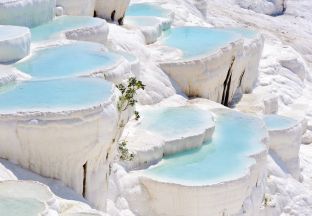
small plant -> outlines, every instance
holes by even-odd
[[[128,141],[124,140],[120,142],[119,145],[120,159],[126,161],[132,161],[134,158],[134,154],[130,152],[129,151],[127,147],[127,142]]]
[[[134,77],[132,77],[128,79],[128,81],[127,85],[121,84],[116,85],[116,87],[120,90],[121,94],[117,106],[118,110],[120,113],[126,110],[129,106],[134,107],[137,102],[135,98],[136,92],[140,89],[144,90],[145,86],[142,82],[138,80]],[[129,161],[133,160],[134,156],[134,154],[130,152],[129,151],[127,147],[127,142],[128,141],[124,140],[118,144],[118,148],[120,155],[120,159],[125,161]],[[140,116],[138,111],[134,111],[135,120],[139,120]],[[120,127],[124,127],[124,123],[122,121],[119,125]]]
[[[134,112],[135,118],[135,120],[139,120],[140,116],[138,111],[136,111]]]
[[[137,100],[134,98],[138,90],[140,89],[144,90],[145,86],[142,82],[138,80],[134,77],[132,77],[128,79],[128,83],[126,86],[123,84],[119,84],[115,86],[120,90],[120,91],[122,95],[119,98],[118,105],[117,103],[118,109],[121,113],[122,112],[126,110],[129,106],[133,106],[132,107],[137,103]],[[138,116],[137,113],[136,116]]]

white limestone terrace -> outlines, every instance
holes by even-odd
[[[130,76],[131,70],[131,65],[123,56],[110,52],[101,44],[89,42],[65,41],[59,43],[58,41],[33,50],[30,56],[14,64],[16,69],[31,76],[33,80],[40,80],[64,78],[82,76],[87,76],[100,77],[118,83]]]
[[[244,71],[241,77],[240,82],[240,88],[242,93],[251,93],[255,86],[259,73],[259,63],[261,58],[264,45],[264,37],[260,34],[257,32],[247,28],[236,28],[232,27],[234,28],[225,28],[225,30],[228,30],[236,33],[241,35],[244,39],[244,49],[242,55],[243,57],[241,58],[242,64],[240,67],[242,67]]]
[[[65,215],[70,216],[105,216],[105,214],[91,208],[88,204],[76,201],[73,201],[58,197],[52,192],[48,186],[37,181],[29,180],[18,180],[11,171],[0,164],[0,211],[1,215],[10,216],[37,216],[41,215],[50,216],[61,216]],[[66,189],[66,187],[58,183],[58,190]],[[30,172],[23,169],[19,168],[22,175]],[[49,179],[50,183],[57,180]]]
[[[157,39],[161,36],[162,32],[162,24],[160,20],[155,17],[126,17],[124,23],[125,27],[127,27],[131,29],[135,29],[136,28],[140,30],[144,36],[146,45],[147,44],[151,44],[157,41]]]
[[[138,3],[136,4],[131,4],[127,10],[124,23],[126,27],[131,28],[137,28],[141,30],[145,38],[146,44],[150,44],[156,42],[161,35],[163,31],[167,30],[170,28],[174,18],[174,13],[162,7],[155,4],[149,3]]]
[[[34,27],[50,21],[54,18],[55,12],[55,0],[1,0],[0,5],[0,25],[13,25],[30,27]]]
[[[211,139],[214,129],[214,122],[211,114],[205,110],[188,105],[190,106],[164,107],[154,106],[142,108],[140,111],[141,119],[139,122],[132,121],[127,127],[131,131],[127,131],[125,139],[127,140],[128,149],[135,154],[134,160],[124,164],[130,169],[145,168],[152,164],[154,164],[161,160],[163,156],[183,151],[200,146],[207,140]]]
[[[275,115],[267,115],[263,118],[265,122],[268,129],[269,135],[269,140],[270,152],[272,156],[281,167],[288,173],[292,175],[295,179],[299,180],[301,179],[300,168],[299,152],[302,139],[303,130],[303,126],[301,122],[291,118],[285,116]]]
[[[140,196],[145,198],[140,198],[140,204],[135,203],[134,199],[129,198],[128,201],[133,210],[139,215],[203,215],[207,216],[212,215],[233,215],[249,211],[248,203],[253,200],[255,206],[261,206],[262,198],[254,199],[255,193],[263,193],[266,177],[267,137],[267,133],[264,122],[257,118],[226,109],[211,109],[216,120],[215,131],[211,139],[206,141],[202,146],[166,156],[158,163],[144,170],[133,171],[129,174],[138,176],[142,187]],[[153,140],[151,137],[150,141],[152,144]],[[170,131],[170,127],[166,128]]]
[[[60,16],[51,21],[38,26],[31,29],[32,38],[32,42],[36,43],[41,42],[45,42],[48,40],[53,40],[63,38],[74,40],[79,40],[95,42],[101,43],[105,43],[107,39],[108,31],[109,31],[108,26],[105,20],[99,18],[95,18],[86,16]]]
[[[30,47],[31,35],[29,29],[24,27],[12,26],[8,26],[0,25],[0,63],[4,63],[22,59],[23,58],[28,55],[30,51]]]
[[[21,215],[30,216],[39,215],[56,216],[59,209],[59,205],[56,198],[47,186],[37,182],[29,181],[6,180],[4,181],[0,181],[0,214],[8,216],[23,216]]]
[[[24,199],[22,198],[27,198],[36,199],[45,203],[49,206],[49,208],[53,209],[57,211],[59,210],[59,206],[58,204],[55,196],[47,186],[42,184],[38,182],[28,181],[22,181],[8,180],[6,181],[1,181],[0,184],[0,197],[14,198],[18,199],[19,198]]]
[[[227,106],[232,99],[234,94],[242,85],[244,90],[253,84],[257,75],[256,64],[261,56],[263,40],[258,34],[254,34],[256,43],[250,43],[250,48],[244,48],[243,34],[233,30],[199,27],[193,27],[187,26],[172,28],[166,32],[159,42],[151,45],[158,57],[159,65],[181,88],[188,96],[195,97],[203,97],[223,104]],[[255,66],[250,68],[249,63]],[[243,77],[246,72],[246,78]],[[254,73],[256,75],[249,75]]]
[[[168,10],[162,7],[155,3],[133,3],[135,4],[130,4],[126,12],[126,20],[134,17],[138,17],[138,19],[146,19],[146,17],[154,17],[161,21],[161,28],[163,31],[169,29],[174,19],[174,12],[170,10]]]
[[[126,120],[127,114],[121,116],[117,109],[118,94],[114,85],[102,79],[71,78],[73,79],[19,82],[1,91],[0,96],[0,137],[0,156],[44,176],[59,179],[78,193],[82,195],[98,208],[105,209],[105,204],[106,187],[97,186],[107,184],[107,177],[109,169],[109,164],[115,155],[114,139],[118,139],[120,129],[118,123],[120,119]]]
[[[126,11],[130,2],[130,0],[97,0],[96,2],[95,11],[95,15],[98,17],[103,18],[110,21],[115,22],[119,24],[123,24],[123,20],[125,16]]]

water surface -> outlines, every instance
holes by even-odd
[[[54,20],[42,25],[35,27],[31,29],[32,39],[33,42],[40,42],[46,40],[52,39],[57,36],[62,32],[78,29],[82,27],[90,27],[99,25],[103,23],[103,20],[100,19],[87,16],[62,16],[54,19]]]
[[[106,101],[112,94],[113,84],[101,79],[73,78],[74,79],[68,79],[44,81],[29,81],[18,83],[5,90],[0,92],[0,113],[5,113],[28,112],[35,111],[63,111],[90,107],[98,105]]]
[[[198,186],[208,184],[213,184],[233,179],[242,176],[255,161],[255,160],[247,156],[265,148],[260,141],[264,133],[260,128],[261,121],[252,117],[231,111],[217,111],[216,127],[211,141],[207,141],[202,147],[185,151],[165,157],[160,163],[146,170],[142,171],[145,175],[149,176],[157,180],[185,185]]]
[[[33,79],[42,79],[61,78],[85,75],[89,75],[90,71],[94,72],[99,69],[107,68],[115,64],[120,60],[120,56],[116,54],[103,51],[103,46],[99,44],[87,42],[76,42],[69,44],[42,49],[36,52],[30,57],[24,60],[17,62],[14,66],[21,71],[28,74],[32,76]]]
[[[277,115],[267,115],[264,117],[264,121],[268,129],[271,130],[286,129],[291,127],[297,124],[297,121],[294,119],[288,117]]]
[[[190,27],[179,27],[170,29],[166,31],[161,41],[162,44],[182,50],[183,54],[183,58],[191,58],[212,53],[216,51],[220,48],[227,46],[228,44],[237,40],[241,37],[238,34],[233,32],[221,29],[210,28],[200,27],[194,27],[188,26]]]

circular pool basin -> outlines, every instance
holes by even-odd
[[[104,80],[100,79],[72,78],[74,79],[67,79],[43,81],[29,81],[18,83],[5,90],[0,92],[0,114],[13,114],[21,112],[50,111],[48,112],[69,111],[93,107],[104,103],[112,96],[114,87],[112,84]]]
[[[163,45],[175,48],[181,50],[183,53],[183,59],[194,58],[194,57],[203,56],[211,54],[221,48],[227,46],[231,43],[236,41],[240,39],[240,35],[236,33],[229,31],[220,29],[200,27],[193,27],[187,26],[189,27],[181,27],[173,28],[165,32],[163,37],[160,42]]]
[[[126,17],[129,16],[149,16],[166,18],[170,16],[171,12],[155,4],[147,3],[139,3],[135,4],[131,4],[128,8],[126,13]]]
[[[263,119],[266,125],[269,130],[282,130],[290,128],[294,126],[299,123],[296,120],[285,116],[277,115],[266,115]]]
[[[32,76],[33,80],[40,79],[45,79],[62,78],[78,76],[86,76],[91,74],[92,72],[96,72],[107,69],[117,64],[121,61],[121,56],[113,53],[105,52],[103,46],[97,43],[83,42],[73,42],[75,43],[66,44],[61,46],[57,46],[41,49],[37,51],[30,57],[15,64],[15,67],[19,70]]]
[[[35,199],[40,201],[49,203],[49,202],[53,201],[54,197],[54,196],[50,190],[47,186],[37,182],[27,181],[2,181],[4,182],[0,182],[0,197],[21,198],[26,198]]]
[[[202,146],[198,148],[185,151],[172,155],[166,156],[162,161],[146,170],[142,171],[143,174],[157,181],[166,182],[190,186],[201,186],[233,180],[245,175],[248,171],[251,165],[255,164],[256,160],[249,156],[266,150],[261,140],[264,136],[264,131],[262,127],[263,123],[258,119],[232,111],[223,110],[215,111],[216,117],[216,122],[215,131],[212,137],[212,140],[208,141]]]
[[[39,42],[55,38],[59,36],[62,33],[69,31],[78,29],[89,28],[97,26],[100,26],[107,23],[104,20],[87,16],[61,16],[45,24],[36,27],[31,29],[32,38],[32,42]]]
[[[141,128],[145,129],[156,134],[160,135],[166,139],[171,139],[183,137],[187,137],[189,135],[193,135],[197,133],[203,133],[206,129],[211,127],[214,124],[211,115],[208,111],[197,108],[191,107],[170,107],[166,108],[162,108],[147,110],[141,112],[142,116]]]
[[[0,215],[7,216],[36,216],[45,215],[46,208],[45,204],[35,199],[26,199],[10,198],[0,197]]]

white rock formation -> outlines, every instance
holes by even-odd
[[[254,88],[256,82],[258,78],[259,72],[258,68],[261,57],[264,44],[264,37],[260,34],[256,34],[256,36],[252,38],[250,38],[244,37],[244,51],[243,55],[245,59],[244,69],[244,73],[241,80],[240,87],[243,93],[251,93]]]
[[[212,53],[201,57],[197,57],[189,60],[161,60],[159,64],[162,69],[179,84],[184,93],[191,97],[201,97],[228,105],[232,98],[236,90],[239,86],[241,76],[243,71],[241,66],[240,57],[244,57],[241,54],[243,47],[243,40],[237,40]]]
[[[56,0],[56,6],[58,7],[62,7],[63,9],[63,14],[65,15],[84,16],[93,16],[95,8],[96,0]]]
[[[125,14],[126,11],[128,7],[130,0],[97,0],[96,5],[95,12],[96,10],[96,16],[103,18],[110,21],[117,22],[120,24],[122,24]]]
[[[4,65],[0,64],[0,86],[3,87],[4,87],[13,82],[19,81],[28,80],[31,78],[30,76],[24,73],[22,73],[12,66],[10,65]]]
[[[106,42],[107,40],[107,36],[109,31],[107,23],[103,20],[102,19],[100,24],[94,26],[84,27],[68,31],[65,32],[65,37],[70,40],[90,41],[93,42],[102,43],[102,44]]]
[[[154,179],[144,175],[139,176],[140,181],[144,186],[149,198],[148,203],[149,208],[148,212],[139,212],[139,215],[192,215],[200,216],[227,215],[234,215],[240,212],[252,211],[248,205],[249,202],[255,201],[254,206],[261,206],[262,200],[259,196],[263,195],[266,178],[266,165],[267,149],[265,147],[251,154],[250,157],[255,159],[255,163],[250,166],[243,175],[239,177],[235,177],[231,180],[226,181],[214,184],[204,184],[195,186]],[[264,123],[259,120],[252,123],[259,125],[259,131],[262,135],[259,141],[266,147],[267,135]],[[174,194],[174,196],[168,196],[168,194]]]
[[[19,181],[12,180],[8,181],[4,181],[0,182],[0,196],[2,197],[19,198],[27,198],[36,199],[43,202],[47,204],[49,208],[56,210],[54,211],[59,211],[59,205],[57,201],[56,197],[47,186],[42,184],[38,182],[28,181]]]
[[[138,28],[143,34],[144,35],[146,44],[150,44],[156,42],[157,40],[160,36],[162,32],[162,25],[163,27],[161,20],[155,17],[148,17],[135,16],[131,17],[126,17],[125,20],[124,24],[129,26],[131,28]]]
[[[265,147],[260,151],[254,152],[251,157],[256,161],[246,172],[243,176],[232,181],[223,182],[219,184],[215,184],[198,186],[190,186],[172,183],[156,180],[135,171],[128,173],[118,166],[114,164],[109,188],[111,192],[110,199],[117,203],[125,199],[126,203],[133,212],[137,215],[227,215],[240,215],[245,213],[248,215],[258,215],[260,207],[262,207],[266,183],[266,162],[267,150],[266,146],[267,140],[267,135],[264,123],[258,119],[256,122],[262,135],[261,140]],[[139,153],[140,159],[148,161],[140,167],[148,166],[158,161],[162,154],[160,147],[165,144],[161,137],[149,132],[143,133],[136,131],[142,135],[134,139],[136,146],[131,146],[131,141],[129,141],[129,148],[136,147],[146,154]],[[187,104],[204,109],[215,109],[224,107],[214,102],[203,99],[196,99],[189,102],[174,98],[171,100],[165,100],[158,106],[165,106],[173,107]],[[126,138],[132,141],[133,132],[127,128],[125,130]],[[126,126],[129,127],[139,127],[134,122]]]
[[[31,37],[30,31],[28,28],[15,26],[6,26],[0,25],[0,63],[8,62],[21,59],[28,55],[30,51],[30,47]]]
[[[277,95],[268,92],[263,91],[259,92],[255,92],[252,94],[243,94],[238,100],[240,101],[233,101],[238,103],[235,104],[235,108],[241,112],[246,113],[250,113],[258,115],[261,114],[274,114],[278,112],[278,99]]]
[[[165,108],[157,105],[153,108],[148,106],[139,110],[141,118],[139,121],[134,120],[130,122],[125,129],[124,135],[121,139],[127,140],[127,146],[130,152],[134,153],[135,157],[132,161],[125,163],[126,167],[129,169],[147,168],[147,167],[160,161],[165,156],[201,146],[206,141],[211,139],[214,129],[214,123],[212,115],[205,110],[197,108],[191,105],[185,106],[169,107]],[[167,130],[176,131],[170,134],[160,130],[160,131],[145,128],[144,124],[150,124],[157,128],[162,124],[169,124],[168,127],[175,127],[170,124],[174,124],[178,129],[171,128]],[[190,117],[186,115],[192,115],[196,114],[201,117],[191,120],[193,120],[192,124],[181,126],[181,124],[185,124],[187,120],[191,121]],[[153,119],[152,115],[159,116],[166,115],[171,112],[173,116],[169,116],[165,119],[157,121],[157,119]],[[183,117],[178,118],[174,112],[180,113]],[[187,131],[182,134],[179,130]]]
[[[296,123],[288,124],[284,126],[274,128],[270,127],[270,124],[267,124],[269,135],[269,139],[270,153],[273,158],[281,167],[286,172],[290,173],[296,180],[301,180],[300,167],[299,153],[302,137],[303,131],[303,127],[302,123],[298,121],[292,120]],[[288,118],[280,116],[280,118]],[[277,118],[276,121],[280,121]]]
[[[6,180],[17,180],[16,176],[9,170],[5,168],[1,163],[0,165],[0,182]]]
[[[0,156],[42,175],[60,180],[90,201],[93,205],[100,209],[106,209],[105,197],[107,193],[107,187],[105,187],[109,173],[111,161],[115,158],[116,150],[115,141],[118,140],[121,130],[119,126],[120,120],[126,122],[128,117],[126,112],[121,117],[116,107],[116,103],[118,98],[118,93],[112,88],[112,94],[108,100],[95,107],[88,107],[81,110],[46,112],[33,112],[23,113],[1,114],[0,119],[1,136],[0,141]]]
[[[259,13],[263,13],[269,15],[279,15],[283,13],[286,9],[286,0],[257,0],[253,1],[245,0],[236,0],[237,3],[242,7],[246,9],[252,10]]]
[[[53,19],[55,14],[55,7],[56,3],[55,0],[4,0],[0,2],[0,24],[5,25],[17,25],[30,27],[34,27],[40,25]]]

